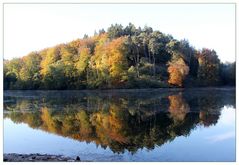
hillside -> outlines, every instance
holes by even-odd
[[[186,40],[176,40],[171,35],[167,35],[150,27],[136,28],[132,23],[125,27],[119,24],[111,25],[106,32],[103,28],[93,36],[84,35],[84,38],[75,40],[71,42],[44,49],[40,51],[34,51],[21,58],[15,58],[11,60],[4,60],[4,89],[100,89],[123,88],[178,87],[210,86],[231,85],[235,85],[235,62],[223,64],[218,57],[215,51],[205,48],[201,50],[197,50]]]

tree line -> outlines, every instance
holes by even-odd
[[[222,63],[218,57],[216,51],[205,48],[198,50],[191,46],[187,40],[176,40],[170,35],[165,34],[148,26],[136,28],[131,22],[125,27],[119,24],[112,24],[107,30],[101,29],[92,36],[84,35],[83,39],[78,39],[71,42],[58,45],[38,51],[32,52],[21,58],[15,58],[11,60],[4,60],[4,89],[105,89],[118,88],[179,87],[210,86],[231,85],[235,86],[235,62],[231,63]]]

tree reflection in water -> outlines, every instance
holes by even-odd
[[[132,92],[134,91],[102,91],[98,92],[92,91],[51,91],[47,92],[41,91],[6,91],[4,94],[4,118],[9,118],[16,123],[26,123],[32,128],[39,129],[62,136],[67,137],[81,141],[92,142],[104,148],[109,147],[113,152],[122,153],[126,150],[130,151],[132,154],[141,148],[153,149],[155,147],[171,141],[178,136],[188,136],[193,129],[198,125],[208,127],[217,123],[222,107],[228,105],[235,107],[235,89],[226,90],[214,89],[201,90],[189,89],[187,90],[147,90]]]

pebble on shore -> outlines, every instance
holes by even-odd
[[[6,162],[75,162],[80,161],[80,157],[78,156],[74,159],[70,157],[65,157],[61,155],[57,155],[39,154],[22,154],[11,153],[7,154],[4,154],[3,157],[3,161]]]

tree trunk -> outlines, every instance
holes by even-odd
[[[146,59],[147,57],[146,44],[144,44],[144,55]]]
[[[86,68],[86,81],[88,85],[88,68]]]
[[[155,78],[155,55],[153,53],[153,75]]]
[[[137,46],[137,65],[136,63],[137,69],[137,75],[139,79],[139,51]]]
[[[149,63],[151,63],[150,52],[149,47],[148,49],[148,55]]]

